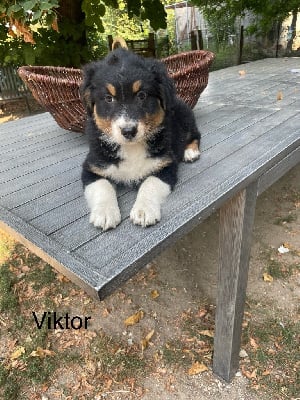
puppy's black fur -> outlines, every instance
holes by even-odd
[[[199,155],[200,134],[196,126],[194,116],[190,108],[177,97],[175,87],[163,64],[157,60],[143,58],[125,49],[117,49],[101,61],[91,63],[85,66],[83,70],[84,79],[81,88],[81,95],[87,111],[86,133],[89,141],[89,152],[83,165],[82,180],[84,188],[103,177],[112,183],[140,184],[149,176],[157,177],[173,189],[177,179],[178,163],[184,159],[188,161],[194,161]],[[185,151],[187,147],[192,149],[193,157],[185,157]]]

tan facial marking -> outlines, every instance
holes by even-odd
[[[197,139],[194,140],[190,143],[186,145],[185,149],[190,149],[194,151],[198,151],[199,149],[199,144]]]
[[[111,85],[113,84],[108,83],[106,86],[107,89],[111,95],[115,97],[116,95],[116,90],[115,86]]]
[[[132,86],[133,93],[137,93],[140,90],[142,82],[140,81],[142,80],[138,80],[134,82]]]
[[[108,135],[111,135],[112,128],[111,127],[111,120],[100,116],[97,114],[96,105],[94,107],[94,118],[96,125],[100,131],[101,130],[104,133]]]
[[[156,132],[157,128],[161,125],[164,119],[165,115],[165,113],[161,106],[157,112],[153,114],[149,114],[147,113],[142,123],[144,124],[145,129],[145,133],[146,135],[149,134]]]

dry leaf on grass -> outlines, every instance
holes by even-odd
[[[264,273],[263,276],[263,280],[266,282],[273,282],[273,277],[269,274],[268,273]]]
[[[141,340],[142,350],[142,351],[146,349],[148,347],[149,343],[155,332],[154,329],[152,330],[148,333],[146,337]]]
[[[254,379],[254,381],[257,377],[257,369],[252,370],[254,371],[249,371],[245,369],[245,366],[243,366],[241,367],[242,373],[246,378],[250,380]]]
[[[250,343],[251,347],[255,349],[256,351],[259,347],[254,338],[251,337],[250,339]]]
[[[154,299],[158,298],[160,295],[158,291],[156,290],[152,290],[151,293],[151,298]]]
[[[204,364],[197,362],[195,362],[188,371],[188,374],[191,376],[196,375],[200,373],[202,373],[208,370],[208,367]]]
[[[37,349],[36,350],[31,352],[30,356],[33,357],[38,357],[43,358],[49,356],[54,356],[55,354],[55,352],[47,349],[42,349],[41,347],[37,347]]]
[[[21,356],[21,355],[25,353],[25,348],[21,346],[17,348],[12,354],[10,358],[12,359],[10,360],[15,360]]]
[[[141,310],[126,319],[124,322],[124,323],[126,326],[126,327],[134,325],[138,323],[144,316],[144,312]]]
[[[207,336],[213,338],[214,336],[214,331],[210,330],[203,330],[198,333],[204,336]]]

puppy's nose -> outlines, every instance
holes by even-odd
[[[123,136],[127,139],[133,139],[136,135],[137,131],[137,127],[135,126],[129,126],[131,127],[126,127],[121,129],[121,132]]]

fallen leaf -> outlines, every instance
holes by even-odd
[[[283,100],[283,94],[280,90],[277,94],[277,99],[278,101]]]
[[[151,298],[154,299],[158,298],[160,295],[158,291],[156,290],[152,290],[151,293]]]
[[[262,372],[262,376],[267,376],[271,374],[271,370],[267,370],[269,369],[265,370],[266,371]]]
[[[102,313],[102,316],[106,318],[110,313],[110,310],[107,308],[105,308]]]
[[[273,282],[273,277],[269,274],[268,273],[264,273],[263,276],[263,280],[266,282]]]
[[[30,356],[33,357],[38,357],[43,358],[47,356],[54,356],[55,354],[55,352],[47,349],[42,349],[41,347],[37,347],[37,350],[31,352]]]
[[[58,281],[62,283],[64,282],[68,283],[66,282],[69,282],[69,279],[62,274],[58,273],[57,273],[56,277]]]
[[[202,373],[208,370],[208,367],[204,364],[197,362],[195,362],[188,371],[188,374],[191,376],[196,375],[200,373]]]
[[[144,316],[144,312],[141,310],[126,319],[124,322],[126,326],[126,327],[134,325],[138,323]]]
[[[239,75],[241,76],[245,76],[246,75],[246,71],[244,70],[239,70]]]
[[[198,333],[204,336],[207,336],[213,338],[214,336],[214,331],[208,330],[203,330]]]
[[[248,378],[248,379],[253,380],[251,379],[256,379],[257,375],[257,369],[255,369],[252,371],[250,371],[246,370],[244,366],[241,367],[242,373],[242,374]]]
[[[256,351],[259,347],[254,338],[251,337],[250,339],[250,343],[251,347],[253,347]]]
[[[142,350],[142,351],[146,349],[148,347],[149,343],[155,332],[154,328],[153,330],[149,332],[147,336],[141,340]]]
[[[202,318],[207,315],[208,311],[205,309],[199,309],[198,313],[197,313],[196,317]]]
[[[18,347],[12,354],[10,358],[12,359],[10,360],[15,360],[21,356],[21,355],[25,353],[25,348],[23,347]]]

